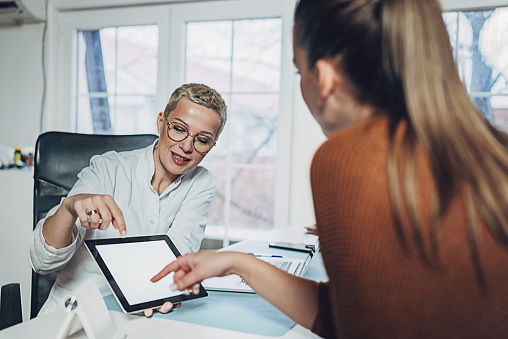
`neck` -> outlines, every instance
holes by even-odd
[[[180,176],[168,172],[164,167],[160,161],[159,154],[158,155],[159,149],[158,147],[153,150],[154,172],[151,182],[152,187],[156,190],[158,194],[161,194],[170,184],[176,180]]]
[[[368,118],[376,114],[376,108],[373,106],[359,102],[351,94],[344,92],[336,91],[335,96],[331,97],[327,106],[323,108],[322,112],[318,118],[322,120],[320,123],[324,133],[327,137],[340,130],[347,128]]]

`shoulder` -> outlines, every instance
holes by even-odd
[[[382,116],[377,116],[366,120],[334,134],[317,149],[312,162],[311,173],[329,172],[330,171],[335,172],[342,169],[351,171],[373,163],[374,159],[384,158],[388,150],[388,119]]]
[[[145,161],[145,158],[150,158],[153,150],[153,145],[144,148],[127,151],[118,152],[116,151],[109,151],[105,153],[100,155],[96,155],[91,158],[90,163],[92,167],[113,167],[135,165],[141,162]]]
[[[189,171],[185,173],[185,174],[182,178],[182,184],[193,185],[191,186],[210,187],[216,187],[216,179],[213,173],[212,173],[204,167],[198,166]]]

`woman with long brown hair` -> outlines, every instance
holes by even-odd
[[[301,75],[301,89],[305,102],[329,139],[316,151],[311,168],[311,183],[322,254],[329,282],[319,283],[288,275],[248,255],[235,253],[198,253],[185,256],[167,266],[153,281],[173,270],[176,288],[185,289],[210,276],[238,274],[261,295],[295,321],[324,337],[447,338],[453,337],[484,338],[506,337],[508,330],[508,136],[489,123],[473,105],[458,75],[438,0],[300,0],[296,6],[294,28],[294,62]]]

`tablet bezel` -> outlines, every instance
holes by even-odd
[[[141,236],[121,238],[90,239],[85,241],[86,247],[105,277],[113,293],[124,313],[133,313],[148,309],[157,308],[161,306],[166,302],[170,302],[175,303],[207,296],[208,294],[200,283],[199,294],[181,294],[165,298],[153,300],[135,304],[129,304],[110,271],[97,250],[96,246],[110,244],[119,244],[156,241],[164,240],[175,256],[178,257],[181,255],[171,240],[167,235],[151,235],[147,236]]]

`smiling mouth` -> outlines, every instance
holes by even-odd
[[[190,159],[183,157],[173,152],[172,151],[172,156],[176,163],[178,164],[182,164],[186,163],[191,160]]]

